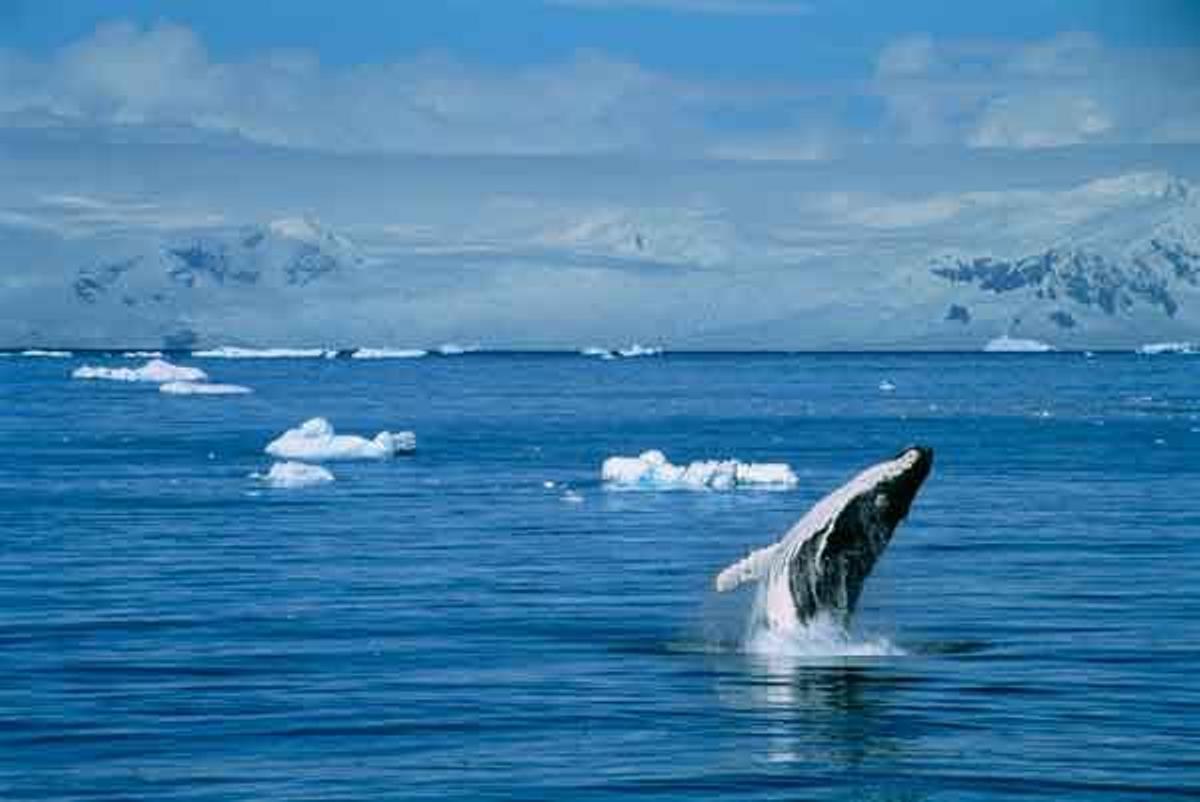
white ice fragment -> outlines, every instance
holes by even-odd
[[[250,348],[229,346],[191,352],[193,357],[203,358],[246,359],[288,359],[329,358],[336,357],[338,351],[321,348]]]
[[[253,391],[249,388],[241,385],[184,381],[175,381],[162,384],[159,388],[161,393],[176,395],[237,395],[248,394]]]
[[[69,351],[58,350],[30,349],[20,352],[20,355],[26,357],[55,358],[69,358],[73,356],[73,353]]]
[[[179,382],[203,382],[208,378],[205,372],[197,368],[178,366],[160,359],[152,359],[140,368],[89,366],[82,366],[73,371],[72,377],[76,379],[158,383]]]
[[[266,475],[251,474],[252,478],[260,479],[272,488],[283,489],[298,489],[327,484],[335,481],[334,475],[324,467],[293,461],[275,462]]]
[[[637,457],[609,457],[602,465],[602,480],[612,486],[652,489],[702,489],[725,490],[748,486],[780,488],[789,488],[798,485],[798,478],[786,463],[744,463],[734,459],[697,461],[683,466],[671,464],[660,450],[650,450]]]
[[[462,345],[455,343],[444,343],[436,349],[438,353],[443,356],[450,356],[467,354],[476,352],[480,350],[479,345]]]
[[[1047,352],[1055,350],[1051,345],[1037,340],[1016,338],[1005,335],[989,341],[984,347],[984,352],[1023,352],[1027,353],[1042,352]]]
[[[121,354],[122,358],[135,359],[158,359],[163,358],[164,354],[160,351],[126,351]]]
[[[369,359],[411,359],[425,357],[428,352],[421,349],[400,349],[378,348],[358,348],[350,354],[351,358],[360,360]]]
[[[370,440],[356,435],[337,435],[329,421],[323,418],[314,418],[304,422],[299,428],[289,430],[266,446],[265,451],[270,455],[285,459],[317,462],[337,460],[376,459],[387,459],[401,453],[412,453],[416,447],[415,433],[408,431],[394,433],[383,431]]]
[[[896,390],[896,385],[888,379],[883,379],[879,384],[879,390],[883,392],[892,392]]]
[[[648,346],[643,346],[635,342],[631,346],[616,350],[617,355],[623,358],[630,358],[661,355],[663,351],[662,347]]]
[[[1200,354],[1200,344],[1189,342],[1180,341],[1178,342],[1165,342],[1151,343],[1143,345],[1137,349],[1137,354],[1147,355],[1170,354]]]

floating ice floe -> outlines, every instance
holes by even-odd
[[[138,350],[136,351],[126,351],[121,354],[122,358],[133,359],[160,359],[164,357],[163,351],[146,351]]]
[[[447,356],[453,356],[476,352],[480,350],[479,345],[469,345],[465,346],[454,343],[445,343],[437,348],[438,355]]]
[[[20,356],[26,357],[45,358],[69,358],[74,355],[72,351],[36,349],[31,349],[20,352]]]
[[[160,385],[159,392],[174,395],[240,395],[253,393],[251,389],[242,385],[186,381],[171,381]]]
[[[631,358],[661,355],[664,350],[660,347],[649,347],[635,343],[627,347],[615,350],[597,347],[586,347],[579,352],[584,356],[595,357],[607,360],[622,358]]]
[[[227,346],[210,349],[193,351],[191,356],[199,358],[256,359],[295,359],[332,358],[336,357],[338,352],[332,349],[316,348],[251,348]]]
[[[798,485],[798,478],[787,463],[744,463],[737,460],[718,460],[696,461],[684,466],[671,464],[660,450],[649,450],[636,457],[610,457],[602,464],[602,480],[612,486],[652,489],[706,489],[723,490],[749,486],[769,488],[790,488]]]
[[[427,356],[428,352],[421,349],[399,349],[377,348],[358,348],[350,354],[352,359],[408,359],[421,358]]]
[[[207,378],[207,373],[197,368],[178,366],[160,359],[152,359],[140,368],[88,366],[82,366],[73,371],[72,377],[76,379],[158,383],[179,382],[204,382]]]
[[[1181,342],[1162,342],[1145,344],[1137,349],[1137,354],[1147,355],[1170,354],[1200,354],[1200,344],[1180,341]]]
[[[327,469],[321,466],[292,461],[274,463],[267,474],[251,473],[251,478],[259,479],[271,487],[279,489],[295,489],[316,486],[335,482],[335,476]]]
[[[1046,343],[1032,339],[1015,338],[1005,335],[991,340],[984,347],[984,352],[1019,352],[1023,353],[1046,352],[1055,351],[1054,347]]]
[[[880,382],[878,386],[880,391],[885,392],[892,392],[896,390],[896,386],[892,381],[885,379]]]
[[[384,431],[369,439],[354,435],[337,435],[329,421],[323,418],[314,418],[304,422],[299,428],[289,430],[266,446],[265,452],[278,458],[316,462],[339,460],[358,460],[387,459],[399,454],[412,453],[416,447],[415,433],[408,431],[393,433]]]

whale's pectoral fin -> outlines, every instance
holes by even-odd
[[[726,592],[735,589],[744,583],[759,580],[765,576],[774,560],[781,544],[777,543],[754,551],[746,557],[722,570],[716,577],[715,585],[717,592]]]

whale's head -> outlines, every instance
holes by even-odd
[[[897,527],[907,516],[914,500],[932,468],[933,450],[923,446],[912,446],[862,472],[816,507],[822,513],[809,522],[811,535],[798,540],[789,556],[789,583],[797,614],[803,620],[824,609],[848,617],[853,611],[864,582],[890,541]]]
[[[923,446],[912,446],[903,450],[893,458],[876,466],[873,470],[878,472],[879,477],[864,483],[866,489],[860,499],[868,503],[878,517],[879,523],[893,530],[907,515],[916,496],[932,469],[933,449]]]

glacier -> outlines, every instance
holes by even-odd
[[[636,457],[613,456],[604,460],[601,470],[602,481],[612,487],[662,490],[679,489],[702,490],[726,490],[749,487],[783,489],[789,489],[798,485],[798,478],[790,466],[784,463],[744,463],[734,459],[694,461],[685,466],[675,465],[669,462],[664,453],[658,450],[648,450]]]
[[[285,432],[265,447],[265,453],[282,459],[315,462],[346,460],[382,460],[414,452],[416,447],[415,433],[409,431],[393,432],[381,431],[372,440],[356,435],[338,435],[329,421],[320,417],[307,420],[298,427]]]

